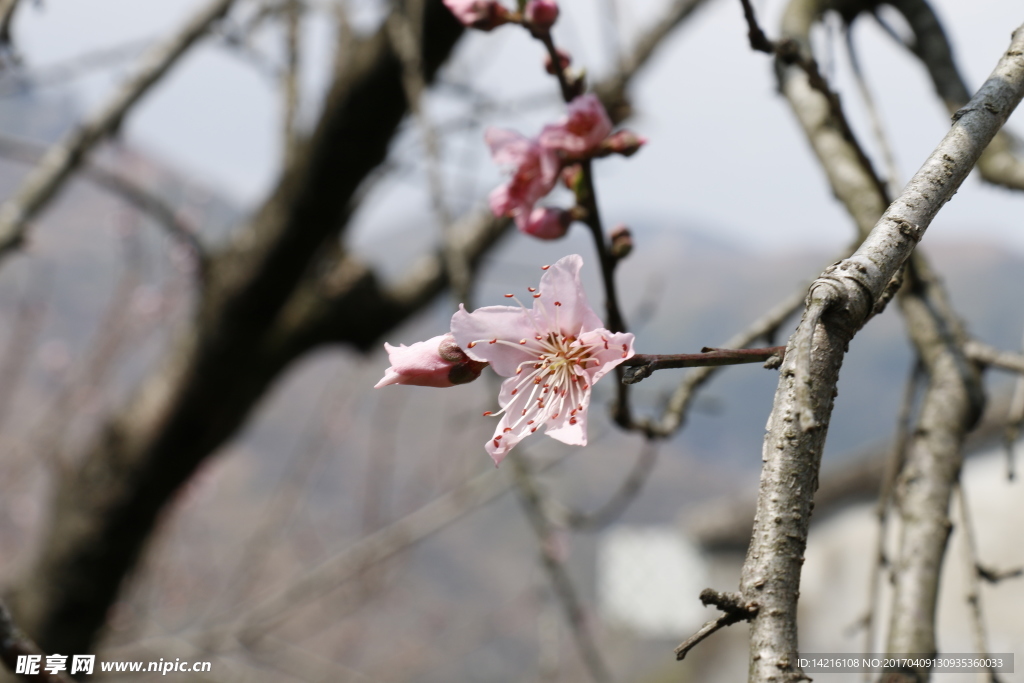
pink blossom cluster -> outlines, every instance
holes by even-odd
[[[530,139],[514,131],[490,128],[484,134],[495,163],[512,169],[510,181],[494,190],[489,197],[490,208],[495,215],[512,217],[520,231],[542,239],[554,239],[564,235],[571,221],[571,213],[562,210],[547,208],[534,208],[535,203],[553,189],[562,170],[584,160],[612,153],[632,154],[646,141],[627,130],[612,133],[613,125],[600,100],[594,94],[585,94],[575,98],[569,105],[567,116],[557,123],[545,126],[536,139]]]
[[[505,23],[524,23],[534,34],[543,34],[549,31],[558,18],[559,8],[556,0],[531,0],[527,2],[521,15],[511,12],[496,0],[442,0],[455,17],[465,26],[485,31],[489,31]]]
[[[579,275],[583,259],[574,253],[545,268],[538,288],[528,288],[533,300],[532,306],[488,306],[468,313],[462,305],[451,319],[451,333],[409,347],[385,345],[391,363],[378,387],[390,384],[411,384],[442,387],[463,383],[452,378],[459,367],[459,379],[471,382],[488,363],[498,375],[506,377],[499,392],[500,411],[483,414],[501,416],[494,434],[484,447],[498,465],[511,449],[524,438],[542,428],[548,436],[571,445],[587,444],[586,424],[592,385],[633,354],[633,334],[609,332],[587,301]]]

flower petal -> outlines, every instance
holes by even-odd
[[[501,306],[482,307],[471,313],[466,311],[463,304],[452,317],[451,330],[457,344],[471,359],[490,363],[497,374],[508,377],[515,375],[519,365],[536,355],[529,349],[531,341],[537,333],[526,310],[517,307]],[[524,339],[528,344],[519,344]]]
[[[583,262],[579,255],[572,254],[564,257],[548,268],[541,279],[539,290],[542,296],[534,303],[534,316],[540,325],[547,320],[554,324],[556,314],[561,334],[578,337],[583,330],[603,329],[603,322],[588,304],[579,275]]]
[[[592,357],[597,359],[598,363],[587,368],[587,373],[590,383],[594,383],[625,360],[633,356],[635,352],[633,348],[634,337],[633,333],[612,333],[605,329],[596,329],[581,334],[578,340],[580,344],[590,345],[593,350]]]

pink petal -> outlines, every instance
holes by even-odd
[[[532,339],[538,333],[530,320],[528,312],[521,308],[505,306],[491,306],[478,309],[471,313],[466,311],[464,305],[460,305],[460,310],[453,315],[451,322],[451,331],[460,348],[471,358],[478,361],[489,362],[497,374],[508,377],[515,375],[519,365],[534,355],[518,342]]]
[[[579,343],[592,345],[597,348],[593,356],[600,362],[588,368],[587,373],[591,384],[595,383],[605,375],[625,360],[633,356],[635,352],[633,348],[634,337],[633,333],[612,333],[604,329],[598,329],[585,332],[579,336]]]
[[[534,307],[538,321],[544,320],[543,315],[547,315],[553,323],[556,313],[561,333],[578,338],[582,330],[603,329],[603,323],[600,318],[589,305],[580,279],[579,272],[583,264],[582,258],[575,253],[562,258],[546,270],[541,278],[539,290],[542,296],[535,301]],[[556,307],[556,302],[562,305]]]

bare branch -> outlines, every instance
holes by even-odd
[[[207,32],[211,24],[225,15],[234,0],[214,0],[190,20],[181,31],[170,40],[151,51],[143,60],[137,71],[101,109],[48,150],[38,165],[27,177],[17,192],[0,206],[0,258],[17,248],[24,240],[28,222],[52,199],[94,146],[117,130],[127,113],[164,75],[193,44]]]
[[[972,360],[982,365],[1018,373],[1024,373],[1024,354],[1001,350],[976,340],[970,340],[965,345],[965,353]]]
[[[809,290],[807,312],[789,346],[765,439],[760,495],[753,538],[742,573],[741,592],[748,601],[757,602],[763,607],[752,625],[750,680],[801,680],[805,677],[791,657],[798,649],[796,634],[796,608],[800,570],[824,438],[830,418],[837,377],[849,341],[875,310],[875,304],[911,253],[935,215],[965,179],[986,146],[1024,95],[1024,30],[1018,29],[1010,46],[993,73],[927,161],[885,213],[854,255],[828,268]],[[812,338],[812,354],[794,353],[796,342],[804,337]],[[910,647],[906,652],[928,651]],[[798,387],[800,379],[811,384]]]
[[[44,669],[46,653],[37,646],[15,623],[6,605],[0,602],[0,658],[11,673],[16,671],[19,656],[38,656],[44,658],[40,662],[39,673],[31,675],[19,674],[23,679],[43,683],[74,683],[73,679],[63,672],[52,674]]]
[[[561,603],[581,657],[594,683],[609,683],[612,679],[598,645],[595,641],[576,587],[564,564],[557,554],[554,530],[544,513],[544,505],[542,496],[534,481],[528,465],[522,453],[518,452],[508,458],[512,466],[512,475],[520,495],[520,499],[528,520],[537,537],[541,555],[541,563],[549,578],[556,596]]]
[[[675,654],[677,661],[683,660],[690,650],[722,628],[744,621],[749,621],[755,617],[759,609],[756,604],[742,604],[738,595],[720,593],[711,589],[705,589],[700,596],[702,604],[706,606],[713,604],[726,613],[716,619],[708,621],[694,634],[681,643],[675,650]]]
[[[954,118],[970,99],[970,90],[953,61],[952,50],[942,26],[927,0],[892,0],[889,4],[902,14],[914,33],[914,41],[908,47],[921,61],[927,69],[938,94]],[[991,183],[1013,189],[1024,190],[1024,163],[1020,156],[1021,143],[1005,129],[996,135],[978,161],[978,168],[983,179]]]
[[[751,349],[733,349],[705,347],[700,354],[637,354],[620,365],[631,368],[625,374],[622,381],[628,384],[634,384],[651,375],[654,371],[673,368],[701,367],[759,363],[765,363],[774,358],[778,358],[780,363],[784,356],[785,346]]]

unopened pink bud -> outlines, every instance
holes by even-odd
[[[393,384],[438,387],[448,387],[469,382],[477,378],[485,365],[469,359],[455,341],[450,333],[408,346],[395,347],[385,343],[391,365],[386,371],[384,376],[374,387],[381,387]]]
[[[571,55],[567,52],[559,48],[555,50],[558,57],[558,68],[562,71],[566,70],[571,65]],[[552,75],[556,75],[555,67],[550,55],[546,55],[544,64],[546,72]]]
[[[549,31],[559,16],[559,8],[557,3],[553,0],[530,0],[526,5],[524,12],[524,17],[534,30],[545,32]]]
[[[524,225],[519,225],[519,229],[525,233],[540,239],[551,240],[563,237],[571,224],[572,218],[570,212],[558,209],[546,208],[535,208],[530,214]]]
[[[604,140],[602,144],[602,149],[608,153],[617,154],[629,157],[636,153],[640,147],[647,143],[647,139],[637,135],[631,131],[625,129],[616,132]]]
[[[510,18],[508,10],[496,0],[443,0],[444,3],[457,19],[465,26],[484,31],[489,31],[507,22]]]

